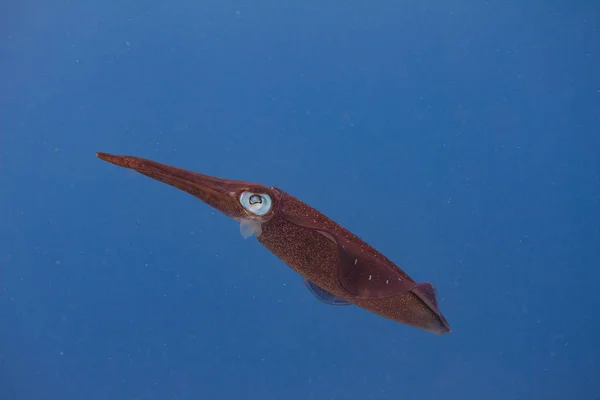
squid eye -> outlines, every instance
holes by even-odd
[[[270,196],[267,194],[259,194],[248,192],[243,192],[240,197],[240,202],[245,209],[256,215],[263,215],[269,212],[272,204]]]

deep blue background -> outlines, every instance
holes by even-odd
[[[600,395],[600,158],[600,4],[596,1],[383,1],[379,2],[339,1],[38,1],[24,0],[0,5],[0,400],[304,399],[598,399]],[[135,155],[213,175],[279,186],[335,219],[392,258],[416,280],[434,282],[454,333],[441,337],[380,318],[355,307],[331,308],[313,298],[296,274],[252,239],[243,241],[237,225],[187,194],[95,159],[95,151]]]

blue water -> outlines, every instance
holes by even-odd
[[[487,399],[600,399],[600,320],[598,291],[600,279],[600,3],[592,1],[423,2],[223,1],[21,1],[0,4],[0,400],[284,399],[288,400]],[[96,151],[140,156],[211,175],[275,185],[324,212],[390,257],[415,279],[436,284],[441,308],[454,332],[439,336],[381,318],[358,308],[326,306],[313,297],[296,274],[253,239],[243,240],[237,224],[185,193],[96,159]]]

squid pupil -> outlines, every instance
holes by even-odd
[[[262,199],[261,196],[256,195],[252,195],[249,199],[249,203],[252,205],[256,204],[260,204],[262,203]]]

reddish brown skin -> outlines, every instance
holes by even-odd
[[[262,233],[258,238],[259,242],[303,277],[336,296],[369,311],[389,319],[438,334],[451,333],[450,327],[437,306],[437,298],[425,296],[412,285],[417,285],[407,274],[371,246],[323,214],[294,197],[276,188],[248,182],[227,180],[200,174],[137,157],[112,155],[104,153],[97,153],[99,158],[119,166],[135,170],[147,176],[186,191],[234,219],[254,219],[261,222]],[[354,296],[339,286],[335,271],[340,262],[340,256],[338,244],[322,231],[344,238],[352,246],[357,246],[371,264],[396,269],[407,289],[387,297],[372,298]],[[273,200],[273,207],[267,215],[260,217],[252,215],[241,206],[238,200],[239,196],[244,190],[269,194]],[[308,229],[304,225],[318,226],[320,231]],[[300,221],[303,226],[299,226],[295,221]]]

